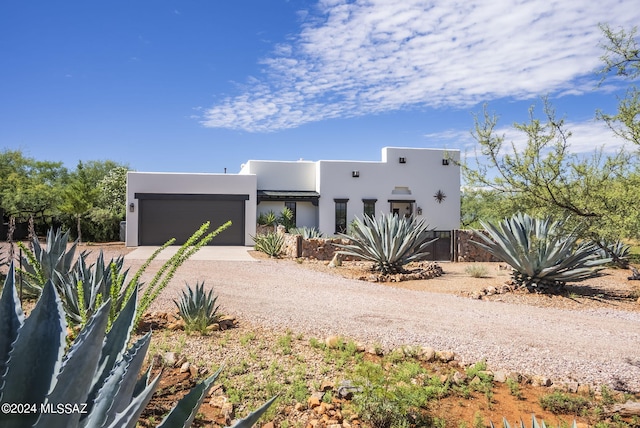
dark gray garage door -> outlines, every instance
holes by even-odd
[[[210,195],[194,194],[160,194],[138,193],[134,195],[139,201],[139,220],[138,239],[139,245],[161,245],[172,238],[176,238],[175,245],[182,245],[206,220],[211,222],[211,231],[227,221],[232,220],[232,226],[221,233],[211,241],[209,245],[244,245],[245,201],[249,199],[249,195],[224,195],[214,194]]]

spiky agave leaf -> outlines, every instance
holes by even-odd
[[[209,390],[219,375],[222,370],[222,367],[215,373],[193,388],[186,396],[182,398],[163,420],[157,428],[186,427],[190,427],[196,415],[197,410],[201,405]]]
[[[43,286],[43,292],[34,309],[19,329],[15,340],[11,347],[6,370],[2,377],[2,403],[31,403],[36,404],[43,403],[47,394],[55,385],[64,352],[66,332],[66,325],[61,303],[50,280]],[[36,421],[37,413],[19,414],[10,414],[0,413],[0,426],[9,428],[31,425]]]
[[[374,269],[386,273],[395,273],[400,272],[405,264],[426,259],[429,254],[426,248],[438,238],[433,239],[433,229],[429,229],[422,219],[418,220],[414,217],[406,218],[391,214],[387,214],[372,218],[366,214],[362,219],[356,218],[353,224],[351,235],[340,234],[350,240],[350,244],[336,244],[341,249],[338,253],[358,257],[362,259],[374,262]]]
[[[474,231],[481,242],[471,241],[514,268],[513,277],[516,283],[531,289],[543,290],[560,288],[568,282],[578,282],[596,275],[610,259],[601,259],[597,254],[597,246],[587,243],[579,244],[576,233],[565,233],[562,228],[564,223],[548,219],[539,219],[519,213],[496,224],[481,222],[489,236],[478,231]]]
[[[54,406],[67,403],[85,403],[89,392],[98,363],[104,338],[104,333],[107,324],[110,307],[110,303],[108,300],[96,313],[74,341],[64,359],[55,387],[47,397],[45,403]],[[80,413],[65,414],[47,413],[42,413],[34,428],[64,428],[77,425],[81,415]]]
[[[19,328],[21,327],[24,321],[24,316],[16,290],[14,286],[15,280],[15,271],[13,262],[11,262],[7,276],[5,279],[0,298],[0,400],[2,399],[3,383],[3,378],[6,368],[6,364],[9,358],[9,353],[13,344],[17,337]]]

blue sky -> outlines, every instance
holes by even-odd
[[[378,160],[383,146],[428,147],[469,150],[472,146],[473,113],[480,113],[485,102],[499,117],[506,133],[511,122],[527,120],[529,106],[546,94],[573,133],[572,145],[575,152],[587,152],[600,145],[611,151],[622,143],[593,118],[596,108],[612,111],[624,85],[611,81],[597,88],[601,35],[598,22],[628,28],[640,22],[640,8],[632,1],[507,0],[485,1],[350,0],[116,1],[2,1],[0,16],[0,149],[18,149],[39,160],[61,161],[72,170],[78,161],[113,159],[139,171],[237,172],[247,159],[313,160],[324,159]]]

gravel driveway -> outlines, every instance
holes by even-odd
[[[340,335],[370,344],[378,343],[386,347],[415,344],[429,346],[437,350],[450,350],[456,352],[462,361],[469,363],[485,359],[490,368],[511,370],[530,375],[545,375],[556,381],[574,381],[597,385],[605,383],[616,388],[634,392],[640,392],[640,313],[615,310],[564,310],[468,299],[451,295],[408,290],[352,280],[310,270],[287,261],[265,260],[249,262],[188,260],[177,272],[176,276],[150,310],[175,310],[174,300],[180,293],[186,281],[192,285],[204,279],[207,286],[213,286],[225,313],[237,316],[241,322],[257,323],[268,328],[286,329],[320,338],[330,335]],[[160,264],[159,260],[151,265],[143,279],[147,282]],[[131,260],[126,263],[135,270],[143,261]]]

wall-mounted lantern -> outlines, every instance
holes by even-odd
[[[405,164],[406,162],[406,158],[404,157],[399,157],[399,163],[401,164]]]
[[[360,174],[358,170],[354,170],[353,172],[352,170],[352,177],[357,178],[361,175]]]
[[[442,160],[442,165],[447,166],[449,165],[449,159],[445,158],[443,159]]]
[[[134,212],[135,210],[135,205],[132,201],[129,205],[129,210],[130,212]]]
[[[422,215],[422,213],[423,211],[421,207],[417,207],[417,210],[416,208],[417,215]]]

